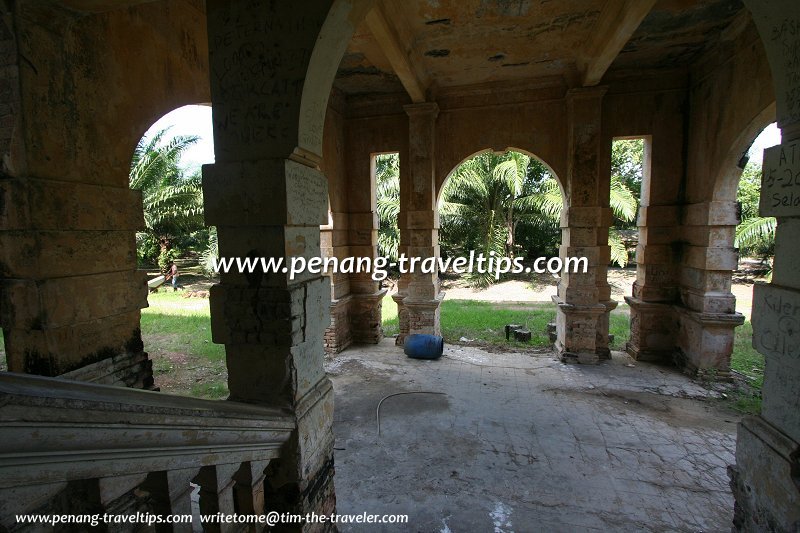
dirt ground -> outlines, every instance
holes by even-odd
[[[463,279],[443,278],[441,288],[446,294],[445,299],[479,300],[495,302],[550,302],[553,295],[555,295],[558,278],[550,274],[533,274],[533,280],[515,279],[495,284],[485,289],[475,289],[468,287]],[[751,313],[753,284],[764,279],[759,276],[758,263],[754,261],[744,261],[741,267],[734,275],[731,291],[736,297],[737,311],[743,314],[749,320]],[[631,268],[610,268],[608,272],[608,280],[612,290],[612,299],[624,304],[624,297],[632,294],[632,286],[636,278],[636,267]]]
[[[441,288],[446,294],[446,299],[478,300],[494,302],[551,302],[559,279],[551,274],[531,274],[532,278],[507,280],[484,289],[475,289],[468,286],[465,280],[448,276],[442,279]],[[763,281],[760,262],[753,260],[742,260],[739,270],[734,273],[731,291],[736,297],[737,311],[743,314],[749,320],[751,313],[753,284],[758,281]],[[632,294],[632,286],[636,278],[636,267],[623,268],[608,268],[608,280],[612,290],[612,299],[624,304],[624,297]],[[184,288],[191,296],[204,297],[214,281],[206,277],[196,268],[185,266],[180,277],[180,281]],[[394,288],[394,281],[388,280],[383,283],[391,290]],[[147,272],[155,277],[158,272]]]

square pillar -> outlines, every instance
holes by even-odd
[[[608,341],[609,315],[617,303],[610,299],[610,289],[606,276],[610,255],[608,232],[613,217],[609,205],[609,171],[601,163],[606,155],[601,133],[602,102],[606,87],[571,89],[567,95],[568,121],[568,160],[566,188],[567,205],[563,211],[561,221],[562,232],[561,259],[583,257],[588,260],[588,272],[563,272],[559,283],[557,295],[552,298],[556,304],[556,339],[554,347],[563,362],[593,364],[610,356]]]
[[[632,289],[632,295],[624,297],[630,308],[630,337],[625,350],[636,360],[664,363],[671,363],[676,349],[676,338],[678,326],[674,305],[678,299],[678,285],[680,225],[681,206],[674,205],[641,206],[638,219],[639,239],[636,255],[637,277]]]
[[[401,252],[408,257],[439,258],[439,246],[438,242],[439,220],[436,201],[435,170],[435,125],[439,110],[436,103],[407,104],[404,108],[409,118],[409,170],[406,181],[401,173],[401,206],[399,220],[401,236]],[[440,318],[440,307],[444,294],[439,292],[438,272],[427,273],[415,272],[402,275],[398,295],[394,298],[397,303],[400,322],[400,331],[396,344],[402,344],[406,335],[423,333],[441,335]]]
[[[350,294],[350,275],[332,272],[325,275],[329,280],[331,288],[330,323],[324,334],[324,347],[327,354],[338,354],[352,344],[353,339],[350,316],[350,305],[352,298]],[[328,212],[328,224],[320,227],[320,244],[322,256],[326,258],[335,258],[340,261],[349,256],[348,235],[349,218],[347,213],[338,213]]]
[[[288,3],[255,3],[245,0],[210,0],[206,3],[216,163],[202,167],[206,222],[218,228],[220,257],[282,258],[286,263],[297,256],[307,260],[321,256],[320,226],[328,224],[328,180],[319,169],[320,149],[327,95],[308,96],[319,87],[307,83],[321,74],[308,68],[332,3],[322,0],[305,2],[302,10]],[[211,322],[213,342],[225,345],[230,400],[282,408],[295,419],[296,429],[277,460],[270,461],[265,481],[267,510],[304,514],[309,512],[330,513],[336,508],[333,486],[333,390],[323,368],[325,331],[330,323],[331,281],[321,274],[305,271],[293,277],[286,271],[270,272],[222,272],[219,283],[211,288]],[[306,532],[315,526],[298,524],[289,529]]]
[[[739,221],[735,202],[712,201],[684,206],[682,216],[683,221],[680,275],[679,283],[680,303],[674,307],[678,326],[676,359],[678,364],[690,375],[700,375],[712,379],[726,380],[730,378],[730,358],[732,354],[736,327],[744,323],[744,316],[735,311],[735,298],[731,291],[732,272],[737,268],[738,251],[733,247],[735,228]]]
[[[377,344],[383,338],[382,317],[382,301],[387,291],[380,288],[380,281],[375,281],[371,272],[350,273],[349,280],[351,299],[348,306],[348,312],[353,342],[358,343]],[[355,206],[351,205],[351,209],[367,209],[363,211],[353,211],[349,214],[350,226],[348,234],[350,254],[357,260],[361,258],[368,258],[373,261],[378,256],[377,239],[379,223],[375,206],[376,199],[374,194],[369,194],[369,205],[361,206]],[[372,182],[373,176],[369,174],[368,179]]]
[[[781,125],[783,138],[788,140],[764,151],[760,215],[777,217],[772,283],[754,286],[752,319],[753,329],[753,347],[765,356],[761,415],[743,418],[739,425],[737,436],[736,465],[728,468],[735,500],[734,529],[738,531],[796,531],[800,523],[800,256],[797,244],[800,239],[800,206],[791,199],[800,198],[800,186],[796,180],[781,183],[776,177],[800,176],[800,121]],[[800,11],[795,4],[791,4],[795,13],[800,15]],[[772,46],[783,51],[781,44],[776,42]],[[791,10],[787,2],[784,11]],[[781,13],[778,20],[786,20]]]

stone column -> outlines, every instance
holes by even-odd
[[[352,298],[350,294],[350,280],[348,275],[336,272],[327,274],[331,285],[330,324],[324,333],[324,345],[326,353],[331,354],[339,353],[352,344],[353,338],[351,327],[350,308]],[[347,213],[329,213],[328,224],[321,227],[321,250],[323,257],[335,257],[340,261],[349,256],[349,248],[347,244],[348,234],[348,218]]]
[[[255,2],[244,0],[208,0],[207,9],[216,163],[202,168],[206,222],[217,227],[221,257],[311,258],[320,256],[320,226],[327,223],[327,179],[319,170],[320,155],[299,148],[301,103],[311,53],[330,8],[330,2],[308,2],[301,11],[291,4]],[[287,272],[225,273],[211,290],[211,321],[213,341],[225,344],[230,400],[273,406],[284,409],[295,417],[297,428],[278,461],[272,461],[265,481],[267,509],[303,514],[308,512],[331,513],[335,506],[333,479],[332,387],[323,370],[323,336],[329,323],[330,287],[327,277],[306,271],[292,278]],[[298,524],[297,530],[311,529]]]
[[[380,288],[380,282],[372,279],[372,273],[365,272],[351,274],[349,282],[351,294],[350,313],[350,322],[352,331],[353,341],[357,343],[377,344],[383,338],[382,317],[382,301],[387,291]],[[370,205],[350,207],[369,209],[364,211],[351,211],[349,215],[350,219],[349,242],[350,254],[357,262],[359,258],[368,258],[373,261],[378,255],[377,243],[378,225],[377,213],[374,207],[375,197],[374,193],[369,195]]]
[[[681,207],[677,205],[642,205],[638,216],[639,238],[636,254],[637,278],[633,285],[632,296],[624,298],[630,307],[630,337],[625,350],[636,360],[671,363],[675,350],[676,323],[673,307],[678,295],[678,268],[676,261],[679,254],[679,245],[675,244],[681,234],[679,228]]]
[[[680,230],[682,207],[679,203],[680,192],[679,181],[675,178],[682,170],[682,121],[671,123],[667,119],[654,125],[653,140],[645,138],[644,167],[645,174],[642,185],[641,205],[638,218],[639,240],[636,253],[637,277],[632,289],[632,295],[625,298],[630,307],[630,338],[626,346],[627,352],[636,360],[671,363],[676,349],[677,323],[674,306],[679,301],[679,264],[683,244]]]
[[[756,286],[753,299],[753,346],[767,358],[762,393],[763,401],[761,416],[744,418],[739,424],[735,467],[730,468],[735,501],[734,528],[739,531],[796,531],[800,522],[800,255],[797,250],[800,239],[800,102],[800,64],[797,53],[800,48],[800,35],[791,29],[800,25],[800,4],[792,0],[769,1],[745,0],[757,26],[769,60],[776,94],[778,123],[782,131],[783,143],[779,146],[766,150],[764,156],[760,211],[761,216],[776,216],[778,222],[771,284]]]
[[[782,128],[785,140],[781,145],[765,150],[760,209],[761,216],[776,216],[778,221],[772,279],[770,284],[758,284],[754,287],[752,321],[754,334],[753,346],[765,356],[766,364],[762,392],[763,402],[760,416],[744,418],[739,425],[735,468],[731,468],[732,485],[736,499],[735,526],[739,531],[794,531],[800,523],[800,259],[797,243],[800,239],[800,122]]]
[[[682,259],[680,278],[680,304],[676,309],[679,330],[677,339],[678,363],[687,372],[694,375],[703,375],[715,379],[727,379],[730,374],[730,358],[733,348],[735,328],[744,322],[744,316],[735,311],[735,297],[731,291],[732,272],[737,268],[738,256],[737,251],[733,246],[735,228],[739,221],[735,202],[713,202],[684,205],[682,234],[683,238]]]
[[[405,253],[408,258],[433,258],[438,261],[439,253],[438,235],[439,220],[436,202],[435,169],[435,125],[439,109],[436,103],[409,104],[404,108],[409,117],[409,171],[407,180],[401,180],[401,207],[399,219],[401,234],[401,253]],[[407,334],[441,334],[440,319],[440,307],[444,294],[439,291],[438,271],[423,274],[417,266],[416,272],[403,275],[399,287],[399,295],[395,297],[400,315],[400,334],[396,342],[401,345]]]
[[[600,161],[602,156],[601,127],[601,106],[605,88],[572,89],[567,96],[568,117],[569,123],[567,193],[568,205],[562,212],[561,224],[562,230],[561,259],[587,257],[589,267],[586,273],[563,272],[554,301],[557,305],[555,349],[564,362],[594,363],[610,356],[608,345],[608,315],[617,303],[611,300],[606,275],[610,254],[607,238],[613,215],[608,205],[608,176],[602,176]]]

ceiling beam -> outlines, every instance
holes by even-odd
[[[126,8],[139,4],[148,3],[155,0],[66,0],[62,0],[59,2],[68,8],[76,11],[98,13]]]
[[[388,60],[396,74],[414,103],[421,103],[426,101],[426,85],[417,74],[406,50],[402,44],[395,29],[389,23],[387,17],[380,4],[377,4],[369,13],[366,18],[367,26]]]
[[[588,40],[584,53],[585,62],[583,66],[583,86],[593,86],[598,85],[610,66],[655,4],[657,0],[608,0],[601,12],[595,25],[596,30],[592,38]]]

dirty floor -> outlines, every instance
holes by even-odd
[[[340,526],[340,531],[500,532],[571,531],[730,531],[733,505],[726,468],[733,460],[737,415],[723,408],[718,396],[673,369],[638,363],[621,353],[599,366],[564,366],[550,354],[491,354],[474,347],[445,346],[445,355],[438,361],[409,360],[388,338],[377,346],[351,348],[325,363],[335,387],[335,446],[337,507],[338,513],[409,514],[408,526]],[[416,391],[436,392],[445,394],[405,394],[386,398],[380,408],[380,436],[376,424],[377,403],[390,394]]]

